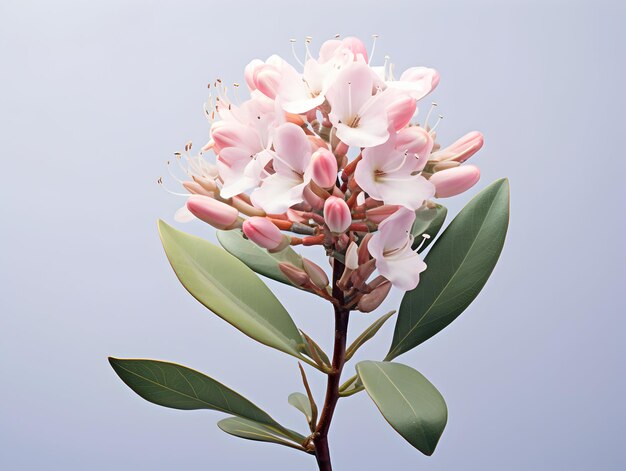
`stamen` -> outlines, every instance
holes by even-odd
[[[348,81],[348,106],[349,116],[352,120],[353,117],[352,110],[352,102],[351,85],[351,81]]]
[[[430,134],[432,135],[432,134],[435,130],[439,124],[443,119],[443,115],[439,115],[438,118],[438,119],[435,124],[429,131]]]
[[[383,77],[386,82],[388,79],[387,69],[390,58],[390,56],[385,54],[383,67],[384,69]]]
[[[407,149],[407,151],[405,151],[404,156],[400,164],[394,168],[395,169],[383,171],[383,175],[387,174],[394,173],[402,168],[406,162],[407,159],[409,154]]]
[[[431,102],[431,106],[427,114],[424,125],[424,129],[428,130],[428,124],[432,111],[439,105],[435,102]]]
[[[292,38],[293,39],[290,39],[292,51],[292,53],[294,57],[300,66],[304,67],[304,65],[300,59],[298,58],[295,50],[295,46],[296,40]]]
[[[171,169],[171,165],[170,167],[171,162],[168,160],[166,163],[168,172],[170,176],[174,179],[180,184],[184,183],[183,182],[183,181],[176,176]]]
[[[307,36],[305,39],[305,51],[306,49],[305,57],[305,61],[307,57],[309,58],[313,58],[312,54],[311,54],[309,49],[309,45],[312,41],[312,37],[311,36]]]
[[[334,38],[336,39],[340,38],[340,34],[335,34]]]
[[[422,234],[422,238],[423,238],[419,245],[415,250],[417,252],[419,252],[423,245],[425,244],[427,240],[431,238],[430,235],[426,234]]]
[[[179,196],[188,197],[191,195],[188,193],[180,193],[174,192],[170,190],[164,185],[162,177],[159,177],[157,181],[157,182],[166,192],[175,196]]]
[[[372,35],[373,41],[372,48],[369,57],[368,65],[372,63],[372,59],[374,55],[376,44],[376,42],[379,36],[378,34],[374,34]]]

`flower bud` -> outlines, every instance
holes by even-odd
[[[363,238],[359,246],[358,253],[358,264],[360,265],[364,264],[369,261],[371,257],[369,253],[368,246],[369,241],[373,235],[373,233],[367,233]]]
[[[345,254],[345,264],[344,262],[345,267],[351,270],[355,270],[359,267],[358,258],[358,247],[355,242],[351,242],[348,247]]]
[[[431,159],[441,161],[452,160],[460,163],[464,162],[481,149],[484,143],[483,134],[477,131],[473,131],[462,137],[449,146],[432,154]]]
[[[281,82],[281,74],[277,67],[270,64],[265,64],[257,69],[254,76],[254,82],[260,92],[269,98],[275,99]]]
[[[253,91],[257,89],[254,76],[258,68],[264,65],[264,62],[258,59],[254,59],[246,66],[244,70],[244,74],[245,80],[250,90]]]
[[[318,210],[322,209],[324,206],[324,201],[321,197],[317,195],[311,190],[310,186],[307,185],[304,189],[303,194],[303,198],[306,203],[310,205],[313,209]]]
[[[245,235],[253,242],[259,246],[264,248],[271,252],[277,252],[285,248],[289,245],[289,238],[284,234],[269,219],[262,217],[252,217],[243,222],[242,228]]]
[[[368,63],[368,56],[367,49],[364,43],[359,39],[355,37],[347,37],[342,40],[342,45],[351,51],[354,55],[356,61],[361,54],[365,63]]]
[[[295,286],[302,287],[306,285],[311,282],[309,275],[304,271],[298,268],[293,265],[288,263],[283,262],[278,264],[278,266],[281,271]]]
[[[418,126],[411,126],[400,131],[397,135],[397,139],[395,145],[396,149],[405,150],[412,154],[416,154],[418,157],[419,170],[421,170],[426,164],[434,145],[434,140],[430,133],[423,128]]]
[[[409,96],[403,93],[396,93],[387,106],[387,111],[389,123],[396,132],[404,128],[411,120],[416,110],[416,100]]]
[[[372,209],[366,210],[366,216],[368,220],[376,224],[381,223],[385,219],[390,216],[397,211],[400,206],[396,205],[384,205]]]
[[[327,198],[324,205],[324,219],[331,232],[339,234],[345,232],[352,222],[350,209],[349,208],[344,200],[337,197],[332,196]]]
[[[392,286],[390,281],[385,281],[368,294],[364,294],[360,299],[357,306],[358,310],[366,313],[371,312],[379,307],[386,298]]]
[[[321,289],[325,289],[329,285],[329,281],[328,277],[323,269],[319,266],[310,260],[303,257],[302,259],[303,265],[304,270],[309,276],[311,280],[317,287]]]
[[[437,87],[440,80],[440,75],[435,69],[424,67],[411,67],[402,73],[400,77],[400,82],[409,82],[413,84],[412,88],[408,90],[412,97],[417,100],[421,99]]]
[[[311,156],[312,180],[321,187],[327,189],[335,186],[338,170],[337,161],[333,153],[326,149],[320,148]]]
[[[211,127],[211,136],[214,143],[213,149],[215,153],[219,153],[224,149],[230,147],[243,147],[251,138],[251,133],[254,138],[254,131],[242,125],[233,122],[217,121]]]
[[[449,197],[457,195],[467,190],[477,183],[480,177],[480,172],[477,166],[469,165],[464,165],[458,167],[445,170],[433,174],[430,178],[430,182],[434,184],[436,189],[435,197],[442,198]]]
[[[186,205],[190,212],[199,219],[220,230],[229,230],[240,226],[239,215],[238,210],[226,204],[204,195],[193,195],[187,199]]]

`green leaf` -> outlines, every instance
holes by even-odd
[[[244,397],[215,380],[197,371],[174,363],[145,359],[119,359],[110,357],[109,362],[122,381],[140,396],[150,402],[166,407],[184,410],[208,409],[215,410],[246,418],[270,426],[282,428],[279,424],[265,412]]]
[[[218,422],[218,427],[225,432],[231,435],[241,438],[250,440],[266,442],[278,444],[298,449],[302,451],[306,451],[301,445],[307,438],[291,430],[292,435],[291,437],[279,433],[275,430],[260,423],[239,417],[229,417]]]
[[[310,423],[313,415],[310,402],[306,395],[298,392],[295,392],[289,395],[288,399],[288,403],[297,409],[304,414],[308,422]]]
[[[400,307],[391,348],[385,359],[390,360],[422,343],[443,329],[459,316],[476,297],[485,284],[495,266],[503,246],[509,221],[509,180],[501,179],[490,185],[473,198],[451,223],[431,249],[425,259],[428,268],[421,276],[420,282],[417,288],[405,294]]]
[[[381,317],[372,324],[358,337],[353,341],[351,345],[347,348],[346,352],[346,356],[345,360],[347,361],[352,358],[352,357],[361,346],[375,336],[376,334],[388,319],[396,313],[395,309],[386,314]]]
[[[241,230],[231,230],[229,231],[217,231],[217,237],[219,242],[226,250],[244,263],[255,272],[290,286],[294,286],[280,270],[277,265],[282,262],[290,263],[298,268],[303,269],[301,256],[289,247],[277,253],[272,254],[245,238]]]
[[[363,361],[355,366],[367,392],[390,425],[413,446],[426,455],[432,455],[447,422],[447,409],[444,399],[436,388],[422,375],[417,371],[403,364],[387,362]]]
[[[262,343],[294,356],[309,363],[299,352],[305,348],[303,339],[292,319],[279,301],[259,277],[240,261],[229,253],[205,240],[174,229],[163,221],[159,221],[159,230],[162,242],[169,260],[180,281],[189,292],[205,306],[248,336]]]
[[[418,252],[419,254],[430,245],[440,230],[445,220],[447,213],[447,208],[437,203],[434,208],[423,208],[419,209],[415,212],[416,218],[412,227],[411,233],[414,238],[412,249],[415,250],[423,241],[423,234],[427,234],[431,237],[426,239]]]
[[[357,374],[351,377],[342,384],[339,389],[339,397],[348,397],[358,393],[364,390],[364,387],[361,380]]]

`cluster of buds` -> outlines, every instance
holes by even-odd
[[[444,149],[436,141],[435,126],[428,125],[434,103],[422,125],[412,122],[417,112],[417,103],[439,84],[439,75],[433,68],[411,67],[395,79],[391,63],[373,67],[365,45],[357,38],[334,39],[322,43],[317,59],[307,49],[301,72],[275,54],[265,61],[254,60],[245,68],[245,81],[250,91],[250,98],[240,103],[230,101],[220,80],[212,85],[217,94],[211,97],[206,113],[211,122],[211,138],[199,155],[179,154],[179,162],[186,160],[184,187],[191,195],[176,216],[179,221],[197,218],[221,230],[241,230],[249,240],[272,253],[299,245],[323,247],[332,264],[341,262],[345,267],[337,283],[346,306],[368,312],[377,308],[387,295],[392,285],[403,290],[414,289],[426,265],[414,249],[411,233],[416,211],[429,204],[431,199],[454,196],[472,187],[480,177],[479,168],[463,163],[483,146],[481,133],[471,132]],[[304,258],[301,268],[283,262],[279,267],[291,282],[331,300],[328,277],[322,268]],[[215,154],[215,164],[206,158],[209,153]]]

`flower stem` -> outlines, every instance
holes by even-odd
[[[318,465],[320,471],[332,471],[328,441],[328,433],[336,405],[339,398],[339,389],[342,370],[345,363],[347,333],[350,310],[343,307],[343,291],[338,287],[337,283],[344,271],[344,265],[335,258],[333,269],[333,297],[339,302],[334,306],[335,312],[335,332],[333,356],[331,364],[331,371],[328,373],[326,395],[320,418],[315,431],[314,438],[315,453]]]

